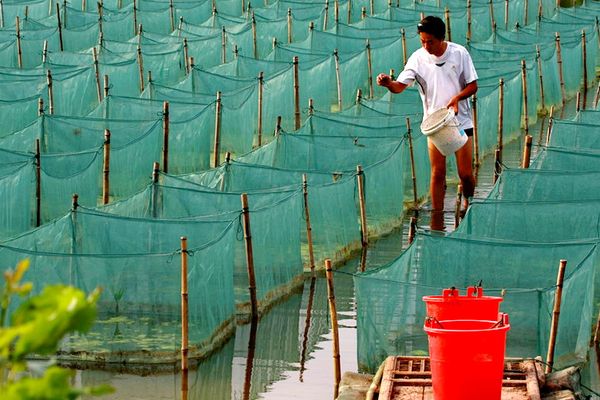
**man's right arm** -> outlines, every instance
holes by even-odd
[[[376,80],[378,85],[381,86],[386,87],[390,92],[395,93],[401,93],[409,85],[393,80],[389,75],[383,74],[379,74]]]

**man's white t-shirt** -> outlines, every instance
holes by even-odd
[[[411,86],[416,80],[423,104],[424,119],[438,109],[446,107],[452,98],[465,88],[465,86],[478,78],[471,58],[467,50],[463,46],[447,41],[447,49],[441,57],[437,57],[429,53],[423,48],[418,49],[409,58],[403,70],[398,76],[397,81]],[[461,130],[473,128],[470,103],[467,99],[459,101],[459,112],[457,117]]]

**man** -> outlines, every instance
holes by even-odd
[[[459,123],[459,129],[464,130],[468,137],[466,144],[456,152],[456,161],[465,199],[464,208],[468,207],[468,199],[474,195],[475,181],[472,170],[472,146],[473,124],[468,98],[477,91],[477,75],[471,57],[464,47],[445,40],[445,24],[439,17],[427,16],[418,23],[417,27],[422,46],[410,56],[403,70],[395,82],[386,74],[377,75],[377,84],[385,87],[393,93],[400,93],[416,81],[423,104],[424,118],[442,107],[453,108]],[[444,230],[443,215],[446,168],[446,159],[429,139],[428,149],[431,167],[430,193],[432,208],[431,230]]]

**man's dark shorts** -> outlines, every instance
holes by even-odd
[[[469,128],[464,130],[466,135],[469,137],[472,137],[473,135],[473,128]]]

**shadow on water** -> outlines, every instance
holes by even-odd
[[[187,398],[191,400],[240,400],[261,399],[276,400],[290,399],[309,400],[333,398],[333,372],[332,341],[328,308],[326,280],[320,275],[315,278],[306,280],[302,292],[293,294],[286,300],[275,306],[257,322],[238,326],[234,337],[217,352],[197,365],[186,378],[189,386]],[[401,227],[376,241],[371,242],[368,250],[348,261],[334,273],[339,322],[341,371],[357,371],[357,337],[354,287],[351,273],[384,265],[397,257],[408,244],[410,218],[413,214],[408,212]],[[140,399],[153,400],[182,398],[181,385],[181,374],[177,371],[155,375],[141,376],[89,370],[76,371],[75,383],[85,385],[108,383],[116,388],[116,393],[102,399]],[[486,155],[478,170],[476,197],[485,197],[492,187],[493,171],[493,156]],[[457,182],[449,178],[445,201],[444,219],[448,232],[453,229]],[[514,167],[519,166],[524,140],[520,138],[504,145],[503,164]],[[540,119],[536,125],[530,128],[530,133],[534,138],[534,145],[545,142],[547,119]],[[420,229],[429,229],[429,215],[427,204],[420,210],[417,224]],[[569,103],[565,118],[573,115],[574,105]]]

